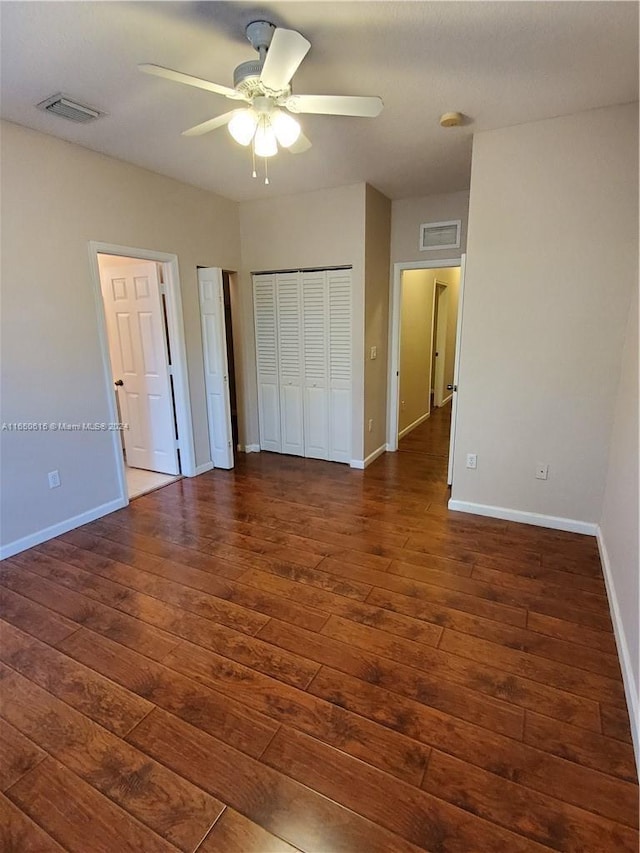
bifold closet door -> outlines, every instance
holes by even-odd
[[[352,401],[352,299],[351,270],[331,270],[326,272],[327,288],[329,336],[329,460],[348,463],[351,459]]]
[[[312,458],[329,459],[329,410],[328,377],[328,305],[326,279],[326,271],[302,273],[303,329],[304,378],[304,456]]]
[[[275,275],[255,275],[254,280],[254,311],[258,397],[260,446],[262,450],[281,452],[280,403],[278,368],[278,329]]]
[[[276,274],[276,293],[277,305],[280,407],[281,452],[287,454],[305,456],[304,439],[303,397],[302,314],[301,276],[297,273]]]

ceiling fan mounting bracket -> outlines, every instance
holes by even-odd
[[[265,51],[269,48],[274,33],[276,28],[273,24],[263,20],[259,20],[248,24],[245,31],[247,38],[257,52],[261,52],[261,49]]]

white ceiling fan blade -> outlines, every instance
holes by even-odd
[[[260,82],[267,88],[277,92],[286,88],[297,69],[311,47],[310,42],[296,31],[278,28],[274,32],[260,77]]]
[[[208,120],[189,129],[182,132],[182,136],[199,136],[210,132],[216,129],[227,125],[238,111],[234,110]]]
[[[359,117],[377,117],[384,106],[381,98],[373,96],[343,96],[321,95],[292,95],[286,101],[284,105],[287,109],[294,113],[341,115]]]
[[[234,99],[243,99],[242,95],[234,89],[164,67],[153,64],[145,64],[137,65],[142,72],[160,77],[176,82],[188,85],[228,97]]]
[[[312,145],[311,141],[303,134],[301,132],[298,138],[295,143],[294,143],[286,149],[291,153],[296,154],[303,153],[308,150]]]

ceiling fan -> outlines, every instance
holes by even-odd
[[[254,21],[246,27],[247,38],[259,55],[258,59],[241,63],[234,71],[232,88],[153,64],[140,64],[138,68],[143,72],[206,90],[237,101],[244,101],[248,106],[236,109],[210,119],[183,132],[184,136],[199,136],[226,125],[235,141],[245,146],[252,145],[252,155],[267,158],[276,155],[279,145],[295,153],[307,150],[312,144],[302,133],[299,124],[291,114],[320,114],[362,117],[375,117],[382,111],[383,103],[379,97],[292,94],[291,83],[292,78],[311,46],[309,41],[296,31],[276,27],[267,21]]]

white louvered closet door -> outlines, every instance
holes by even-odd
[[[303,323],[304,386],[304,455],[311,458],[328,459],[329,455],[328,320],[328,303],[325,271],[302,273]]]
[[[262,450],[281,452],[281,437],[278,350],[278,325],[275,275],[255,275],[254,280],[254,309],[258,395],[260,446]]]
[[[352,371],[352,294],[350,270],[331,270],[326,272],[328,305],[329,339],[329,460],[349,463],[351,458]]]
[[[303,379],[301,275],[296,272],[276,274],[276,282],[278,334],[280,405],[281,453],[304,456]]]

